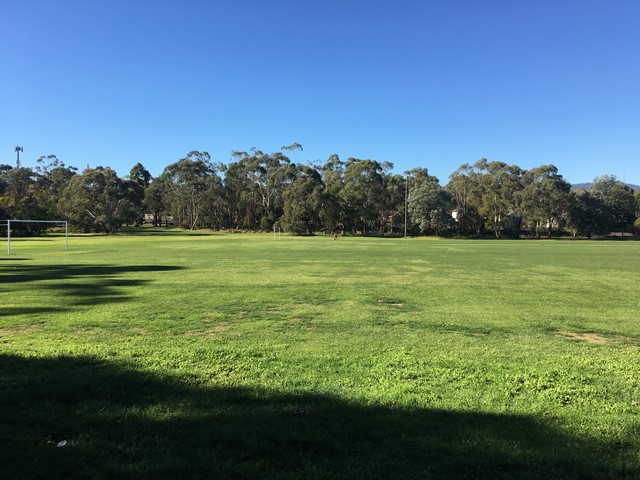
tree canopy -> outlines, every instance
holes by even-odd
[[[156,225],[174,224],[189,229],[204,228],[267,231],[277,227],[293,234],[348,232],[366,234],[401,234],[405,228],[412,234],[510,237],[552,235],[560,231],[588,237],[616,232],[640,234],[640,194],[611,175],[596,177],[590,189],[573,191],[554,165],[545,164],[529,169],[483,158],[472,164],[463,164],[452,173],[445,186],[424,167],[417,167],[401,175],[393,172],[393,164],[372,159],[349,158],[344,162],[335,153],[324,161],[302,162],[290,159],[304,151],[302,145],[296,142],[268,154],[254,147],[249,152],[233,151],[230,163],[214,162],[208,153],[194,150],[170,165],[155,179],[141,163],[136,163],[124,178],[108,167],[89,168],[80,173],[53,155],[38,157],[35,169],[0,166],[0,217],[12,219],[68,219],[74,227],[85,231],[116,232],[126,225],[141,225],[145,219]],[[42,226],[23,226],[25,233],[37,234]],[[406,207],[408,215],[406,227],[404,219]]]

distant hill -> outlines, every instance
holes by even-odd
[[[572,184],[571,186],[571,190],[589,190],[592,184],[590,183],[578,183],[576,184]],[[634,190],[640,190],[640,186],[638,185],[631,184],[628,183],[626,184]]]

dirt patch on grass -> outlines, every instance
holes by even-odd
[[[399,308],[405,307],[405,303],[400,301],[394,300],[379,300],[378,303],[389,306]]]
[[[584,341],[588,343],[599,345],[603,345],[609,342],[607,338],[594,333],[582,333],[572,332],[560,330],[557,333],[558,336],[572,340],[580,341]]]
[[[484,337],[488,336],[488,332],[472,331],[467,334],[474,337]]]
[[[31,333],[41,329],[41,326],[35,325],[28,325],[26,326],[19,326],[11,328],[0,328],[0,337],[5,336],[25,334]]]
[[[224,324],[218,324],[210,327],[205,330],[201,331],[186,331],[183,335],[190,337],[214,337],[220,335],[224,333],[231,333],[231,326]],[[235,333],[236,335],[239,333]]]

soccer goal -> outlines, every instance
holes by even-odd
[[[68,251],[68,222],[60,220],[16,220],[12,219],[10,220],[4,220],[0,221],[0,225],[6,226],[7,230],[7,248],[8,256],[12,255],[11,254],[11,225],[18,223],[40,223],[58,225],[64,225],[65,229],[65,251]]]

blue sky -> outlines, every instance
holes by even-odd
[[[156,0],[8,1],[0,1],[0,163],[15,163],[14,145],[23,145],[22,164],[32,167],[40,155],[55,154],[67,164],[79,167],[109,165],[123,175],[138,161],[156,175],[191,150],[207,150],[215,161],[230,162],[230,151],[257,148],[270,152],[297,141],[305,147],[293,160],[325,160],[330,154],[394,162],[396,172],[423,166],[446,183],[448,175],[464,163],[472,163],[483,157],[529,168],[552,162],[570,182],[589,181],[600,174],[613,174],[632,183],[640,184],[640,1],[635,0],[452,0],[414,1]]]

